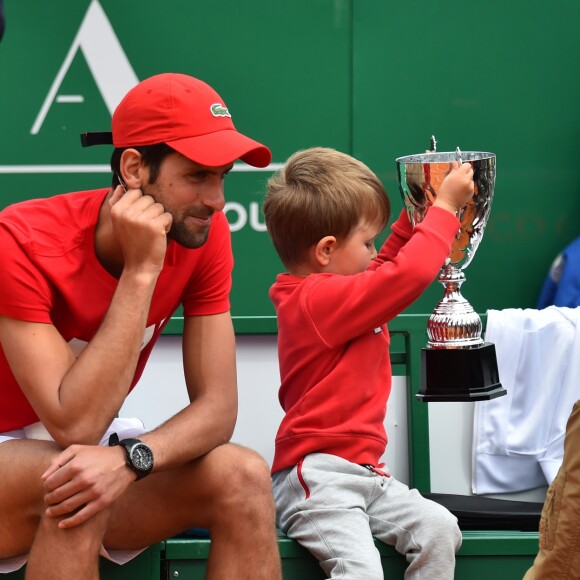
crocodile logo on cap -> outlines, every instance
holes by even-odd
[[[223,105],[219,103],[218,103],[211,105],[210,109],[213,116],[218,117],[231,117],[231,116],[227,108]]]

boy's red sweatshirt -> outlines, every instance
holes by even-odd
[[[292,466],[309,453],[318,452],[336,455],[354,463],[377,465],[385,450],[387,439],[384,424],[387,402],[391,389],[390,340],[386,323],[407,308],[433,281],[449,255],[452,242],[459,229],[459,220],[449,212],[432,206],[421,223],[412,229],[404,210],[392,227],[392,233],[366,271],[356,275],[312,274],[304,278],[280,273],[269,293],[276,310],[278,321],[278,351],[281,380],[279,399],[285,415],[278,430],[272,472]]]

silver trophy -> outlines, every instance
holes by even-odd
[[[458,213],[460,228],[453,242],[451,251],[441,269],[438,280],[444,287],[444,295],[433,311],[427,323],[428,343],[422,354],[423,364],[421,389],[417,397],[424,401],[470,401],[491,399],[507,393],[499,382],[494,344],[483,341],[481,318],[461,293],[461,286],[465,280],[464,271],[472,260],[481,241],[491,208],[494,193],[496,172],[496,157],[493,153],[474,151],[436,152],[436,139],[432,137],[430,152],[396,158],[399,185],[407,213],[413,226],[420,223],[435,200],[441,183],[452,167],[454,161],[468,162],[474,167],[474,196]]]

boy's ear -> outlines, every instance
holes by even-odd
[[[336,238],[333,236],[325,236],[317,243],[314,249],[314,256],[315,260],[319,265],[323,267],[328,265],[332,251],[336,248],[337,242]]]

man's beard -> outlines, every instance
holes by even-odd
[[[164,209],[172,215],[173,221],[167,236],[171,240],[186,248],[191,249],[199,248],[206,242],[209,235],[210,225],[205,226],[199,226],[199,229],[195,231],[187,227],[186,222],[187,215],[180,215],[179,220],[176,213],[169,207],[162,203]],[[142,187],[143,194],[151,196],[156,201],[164,196],[157,195],[161,192],[156,184],[148,184]],[[199,215],[193,214],[192,217],[210,218],[214,212],[206,208],[199,210]]]
[[[186,248],[191,249],[199,248],[206,242],[209,235],[210,225],[197,231],[193,231],[187,227],[183,219],[177,221],[174,216],[174,220],[168,233],[168,238],[176,242],[180,245]]]

